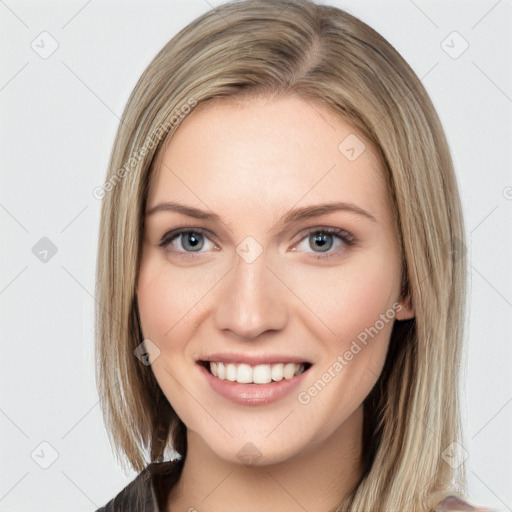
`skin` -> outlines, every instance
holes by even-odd
[[[251,510],[329,510],[348,494],[361,475],[363,402],[382,372],[393,322],[388,322],[338,373],[332,366],[364,329],[375,325],[380,315],[396,306],[398,321],[413,317],[413,310],[401,295],[401,256],[390,199],[385,185],[382,163],[370,143],[357,135],[367,148],[352,162],[337,147],[349,134],[357,134],[353,127],[323,107],[292,95],[273,99],[224,100],[199,107],[186,118],[167,146],[152,177],[146,211],[169,200],[219,214],[220,221],[193,218],[178,212],[161,210],[146,215],[137,296],[143,334],[161,350],[151,367],[166,397],[187,427],[188,452],[180,480],[169,496],[168,510],[246,511]],[[196,364],[197,359],[216,352],[292,355],[313,363],[298,389],[271,404],[254,406],[236,404],[214,392]],[[280,219],[289,209],[341,201],[365,211],[369,216],[349,210],[336,211],[284,225]],[[190,235],[176,238],[165,249],[158,244],[166,232],[183,227],[209,231],[198,253],[189,248]],[[352,244],[327,234],[330,258],[315,258],[325,252],[308,236],[321,228],[337,228],[350,232]],[[248,235],[252,237],[264,251],[250,264],[235,251]],[[334,376],[307,404],[299,402],[297,393],[308,390],[330,368]],[[249,442],[261,456],[250,465],[244,464],[237,454]]]

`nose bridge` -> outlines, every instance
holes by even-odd
[[[252,340],[267,330],[278,330],[283,328],[287,319],[287,314],[278,281],[267,266],[268,262],[267,255],[262,251],[255,251],[255,247],[250,245],[250,240],[249,245],[239,244],[232,272],[228,274],[227,281],[222,289],[222,295],[216,307],[215,316],[217,327],[223,330],[228,330],[239,337]]]

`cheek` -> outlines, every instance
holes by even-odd
[[[141,265],[137,292],[139,312],[142,330],[144,337],[156,340],[162,338],[166,331],[171,328],[177,319],[173,313],[174,309],[170,307],[174,301],[172,295],[172,291],[166,279],[151,262],[146,262]]]
[[[325,328],[323,337],[317,335],[323,346],[315,373],[304,387],[299,390],[297,397],[300,404],[308,411],[308,415],[322,417],[326,432],[334,431],[350,417],[357,408],[361,406],[380,376],[386,359],[395,313],[393,306],[395,298],[396,284],[389,273],[385,279],[382,272],[370,271],[341,279],[338,284],[325,287],[323,294],[318,294],[315,302],[318,313],[333,332],[326,334]]]
[[[145,339],[150,339],[158,347],[160,354],[152,363],[151,368],[158,383],[171,404],[180,412],[180,417],[187,417],[186,398],[179,383],[185,380],[186,374],[182,373],[185,367],[184,360],[187,350],[187,340],[189,336],[190,322],[198,302],[205,292],[201,289],[205,286],[200,279],[193,279],[191,271],[173,267],[159,255],[151,252],[143,255],[140,267],[137,290],[138,306],[142,332]]]
[[[334,269],[331,277],[327,275],[323,286],[312,287],[310,282],[304,285],[316,291],[309,295],[312,307],[331,331],[326,335],[325,328],[323,337],[324,353],[314,380],[310,388],[302,390],[299,401],[304,404],[309,404],[319,411],[323,410],[338,411],[338,414],[333,414],[325,421],[334,428],[340,420],[340,414],[344,419],[361,404],[373,387],[381,373],[386,357],[394,321],[400,287],[400,268],[398,258],[392,257],[384,259],[375,257],[364,258],[345,267]]]
[[[172,265],[158,254],[142,257],[139,275],[137,294],[142,330],[145,337],[163,342],[169,339],[173,339],[173,343],[179,340],[175,333],[186,324],[193,314],[198,305],[212,287],[212,283],[196,268],[180,268]]]
[[[360,335],[375,326],[382,332],[382,339],[390,334],[394,317],[393,306],[398,299],[400,287],[400,268],[394,259],[387,262],[370,258],[358,260],[354,258],[353,262],[336,268],[324,269],[322,273],[305,273],[296,277],[295,289],[298,295],[308,297],[306,303],[317,319],[316,323],[319,327],[316,331],[318,339],[323,339],[327,350],[333,355],[347,350],[350,343]],[[383,325],[379,318],[389,312]],[[310,314],[304,318],[312,318]]]

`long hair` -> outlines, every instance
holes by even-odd
[[[444,493],[465,491],[464,464],[455,467],[444,453],[461,441],[458,389],[464,318],[465,286],[464,231],[457,185],[447,142],[437,114],[420,80],[398,52],[368,25],[338,8],[318,5],[308,0],[247,0],[227,3],[197,18],[168,42],[144,71],[127,102],[114,143],[106,181],[100,191],[103,197],[97,266],[97,381],[105,422],[120,461],[139,471],[150,461],[160,461],[169,445],[186,457],[186,429],[162,393],[149,366],[133,355],[143,340],[138,320],[136,293],[146,197],[153,167],[183,118],[210,101],[233,97],[299,95],[305,100],[329,109],[361,132],[380,152],[400,238],[403,273],[403,291],[413,302],[416,318],[395,324],[383,373],[365,402],[364,446],[367,459],[366,469],[360,481],[337,510],[356,512],[431,511]]]

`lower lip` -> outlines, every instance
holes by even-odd
[[[199,368],[214,391],[220,395],[240,405],[248,405],[252,406],[265,405],[275,402],[280,399],[289,394],[301,383],[309,369],[292,378],[266,384],[243,384],[226,380],[223,380],[213,376],[205,367],[199,364]]]

